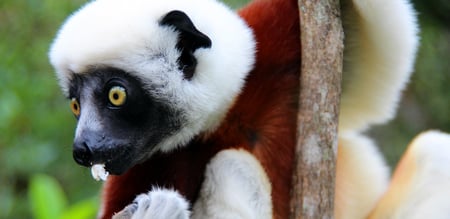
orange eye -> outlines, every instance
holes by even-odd
[[[72,111],[74,115],[78,117],[80,114],[80,105],[76,98],[72,98],[71,101],[70,106]]]
[[[122,106],[125,102],[127,97],[126,89],[120,86],[113,86],[109,91],[108,97],[111,104],[118,107],[118,106]]]

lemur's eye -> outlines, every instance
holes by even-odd
[[[80,105],[76,98],[72,98],[71,101],[70,106],[72,111],[74,115],[78,117],[80,114]]]
[[[109,91],[108,97],[111,104],[116,107],[121,106],[125,103],[127,96],[127,94],[125,88],[120,86],[113,86]]]

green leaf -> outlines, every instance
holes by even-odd
[[[55,219],[60,218],[66,206],[67,201],[64,193],[59,183],[53,178],[49,176],[42,174],[37,174],[32,176],[28,195],[31,203],[32,214],[35,219]]]
[[[61,219],[88,219],[95,218],[97,212],[99,199],[96,197],[88,199],[84,200],[83,200],[71,206],[62,214]]]

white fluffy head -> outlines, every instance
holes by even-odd
[[[95,68],[111,67],[123,70],[140,79],[150,94],[167,103],[173,108],[182,112],[187,122],[180,131],[165,140],[163,150],[168,150],[191,139],[196,134],[213,130],[224,116],[243,86],[245,77],[251,69],[254,62],[254,41],[251,31],[237,15],[221,3],[211,0],[97,0],[89,3],[71,16],[61,28],[49,52],[51,63],[54,67],[64,93],[68,95],[71,80],[74,74],[85,74]],[[190,80],[183,78],[183,72],[177,68],[177,62],[180,52],[176,48],[178,33],[172,28],[158,24],[165,14],[174,10],[182,11],[188,15],[198,30],[208,36],[212,42],[211,48],[199,48],[194,53],[197,63],[196,71]]]

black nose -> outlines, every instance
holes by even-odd
[[[76,162],[81,165],[86,166],[91,166],[93,162],[93,153],[90,147],[83,141],[76,141],[73,146],[73,157]]]

